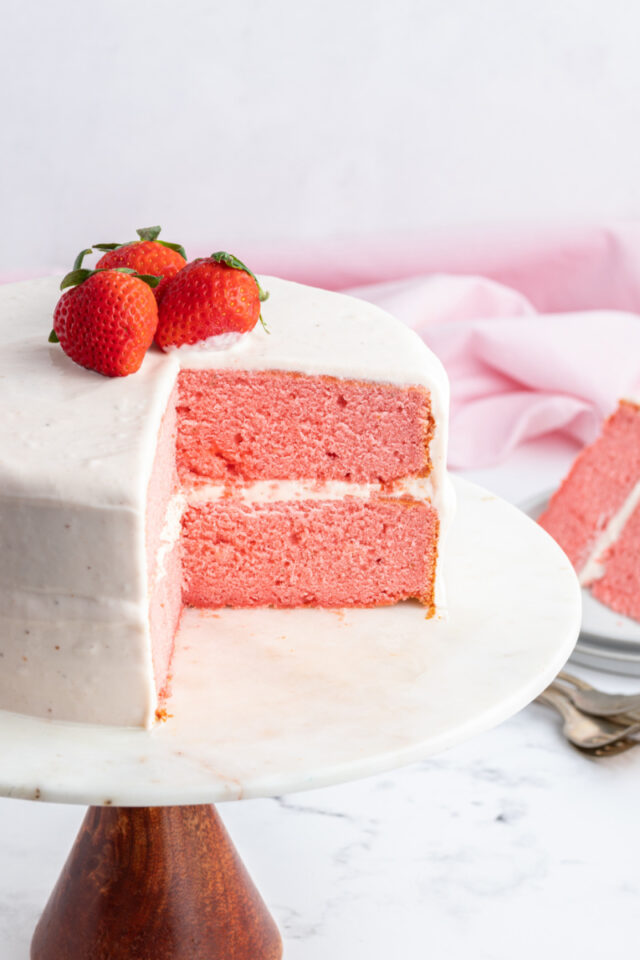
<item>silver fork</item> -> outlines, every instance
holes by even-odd
[[[563,681],[567,686],[562,688],[570,700],[578,709],[593,716],[617,718],[622,722],[635,722],[640,721],[640,694],[612,694],[597,690],[584,680],[562,671],[556,679]]]
[[[585,756],[600,758],[617,755],[625,752],[639,745],[639,741],[629,737],[623,737],[602,747],[590,749],[578,747],[574,744],[570,744],[575,750]]]
[[[631,740],[631,736],[640,730],[640,722],[624,726],[603,718],[598,718],[581,713],[567,698],[564,690],[553,684],[538,696],[537,700],[555,708],[563,718],[563,733],[567,740],[575,746],[586,751],[602,750],[619,741],[628,740],[630,745],[636,745],[636,740]]]

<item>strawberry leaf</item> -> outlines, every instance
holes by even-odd
[[[157,242],[165,247],[170,249],[178,253],[186,260],[186,252],[184,247],[180,244],[173,243],[159,240]]]
[[[158,276],[146,274],[143,275],[139,274],[135,274],[137,278],[144,282],[152,288],[156,288],[163,278],[163,276]]]
[[[161,226],[151,226],[153,227],[137,229],[136,231],[141,241],[155,241],[159,235],[161,231]]]
[[[66,289],[66,288],[78,285],[85,281],[89,276],[93,275],[96,271],[83,268],[73,270],[66,275],[61,282],[60,286],[60,290]]]
[[[59,339],[54,329],[52,329],[50,333],[48,338],[48,342],[53,343],[59,343]]]
[[[128,267],[118,267],[116,268],[111,268],[112,272],[117,272],[131,275],[147,284],[149,287],[153,288],[157,286],[164,277],[161,275],[139,274],[135,269]],[[94,272],[104,272],[99,270]]]
[[[114,250],[120,248],[123,244],[115,243],[101,243],[93,245],[94,249],[99,250],[105,252]]]
[[[163,278],[162,276],[148,275],[149,274],[141,275],[131,267],[116,267],[90,270],[84,268],[73,270],[64,277],[60,285],[60,289],[63,290],[70,287],[79,285],[92,276],[99,273],[110,272],[114,272],[128,274],[140,279],[151,287],[157,286]]]

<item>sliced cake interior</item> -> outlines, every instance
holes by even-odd
[[[640,620],[640,404],[631,400],[622,400],[616,411],[605,423],[598,439],[579,454],[567,476],[538,521],[552,535],[568,555],[583,585],[589,587],[597,598],[620,613]]]
[[[437,513],[429,503],[411,496],[403,481],[429,475],[429,442],[433,429],[428,392],[422,389],[275,372],[184,371],[180,374],[178,413],[178,469],[187,507],[183,522],[184,601],[192,606],[333,606],[389,604],[415,596],[432,609],[438,525]]]
[[[433,614],[439,525],[438,513],[430,499],[430,443],[434,429],[429,392],[424,388],[270,371],[183,370],[161,429],[149,500],[148,538],[155,546],[149,557],[151,635],[157,690],[166,693],[172,642],[182,603],[195,607],[304,606],[336,607],[385,605],[416,598]]]

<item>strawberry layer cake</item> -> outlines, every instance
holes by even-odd
[[[433,617],[441,604],[440,548],[453,503],[446,469],[448,383],[441,365],[416,335],[380,309],[351,298],[271,278],[260,279],[271,295],[262,310],[269,332],[259,325],[245,336],[227,334],[197,346],[149,352],[135,375],[110,379],[76,365],[43,335],[59,294],[56,278],[0,287],[0,387],[2,460],[0,464],[0,708],[59,719],[150,727],[168,689],[173,642],[183,606],[374,606],[414,599]]]
[[[640,399],[621,401],[617,410],[605,423],[600,437],[580,453],[558,491],[553,495],[548,508],[539,519],[540,524],[549,532],[565,551],[577,572],[583,586],[589,587],[596,598],[619,613],[640,620]]]

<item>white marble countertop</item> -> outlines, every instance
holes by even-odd
[[[640,769],[640,749],[600,763],[579,756],[562,741],[556,716],[535,703],[500,727],[432,759],[389,774],[280,799],[225,804],[219,807],[226,825],[283,933],[286,960],[348,960],[361,956],[374,960],[430,956],[452,960],[538,960],[539,954],[595,957],[627,948],[634,935],[640,881],[628,846],[637,829],[637,786]],[[31,933],[78,830],[83,808],[0,799],[0,957],[4,960],[27,960]],[[554,484],[568,464],[575,449],[560,443],[552,446],[529,445],[501,467],[468,475],[516,503]],[[640,681],[574,669],[607,689],[638,690]]]

